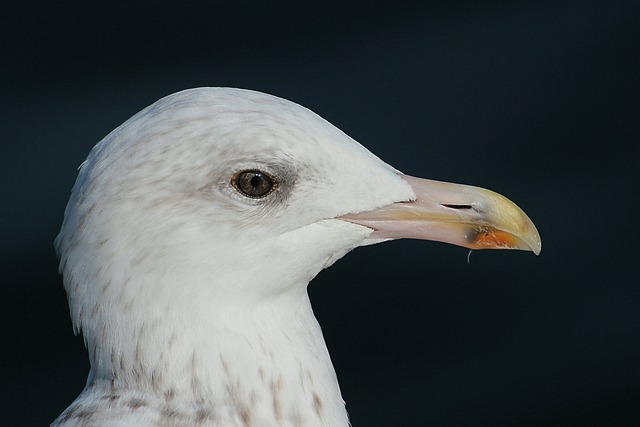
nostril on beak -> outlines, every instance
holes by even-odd
[[[471,205],[461,204],[441,204],[441,206],[453,209],[462,210],[469,209],[473,209]]]

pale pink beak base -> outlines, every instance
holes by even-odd
[[[445,242],[473,249],[515,249],[533,251],[537,256],[541,250],[541,239],[535,225],[520,208],[504,196],[482,188],[423,179],[401,175],[411,186],[417,198],[413,201],[395,203],[373,211],[345,215],[339,218],[346,221],[365,226],[374,230],[370,238],[410,238]]]

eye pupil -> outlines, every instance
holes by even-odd
[[[238,172],[232,179],[232,184],[237,191],[248,197],[255,198],[262,198],[272,191],[273,187],[273,181],[268,175],[260,171],[254,170]]]
[[[264,178],[260,175],[256,175],[251,178],[250,182],[253,187],[256,188],[260,187],[260,186],[263,182]]]

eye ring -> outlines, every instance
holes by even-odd
[[[264,198],[274,190],[276,186],[275,180],[268,174],[259,170],[246,170],[235,173],[231,179],[231,185],[240,193],[244,196],[255,199]]]

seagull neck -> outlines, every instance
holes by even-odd
[[[88,386],[111,383],[111,389],[153,390],[155,394],[168,401],[179,399],[234,412],[243,419],[250,409],[254,420],[274,418],[297,425],[303,419],[312,424],[325,425],[347,425],[347,417],[335,373],[319,326],[313,314],[308,297],[305,290],[297,294],[288,292],[247,308],[245,304],[230,305],[211,312],[177,310],[180,316],[165,313],[160,318],[141,325],[130,347],[131,354],[109,355],[113,371],[111,379],[99,374],[94,365]],[[155,326],[157,322],[162,322],[162,327]],[[184,313],[191,313],[186,319]]]

